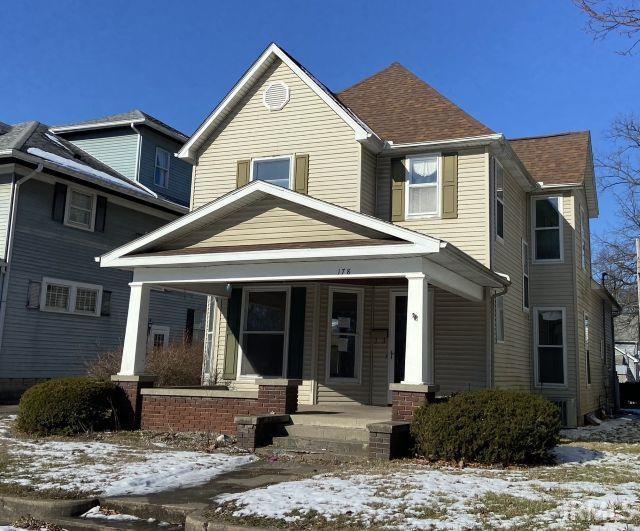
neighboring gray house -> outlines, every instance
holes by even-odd
[[[125,136],[118,130],[105,128],[95,132],[96,144],[91,146],[89,131],[83,132],[85,147],[95,153],[94,157],[70,141],[55,133],[47,126],[34,121],[11,126],[0,122],[0,398],[14,395],[38,380],[58,376],[84,373],[88,362],[101,352],[119,347],[123,342],[132,272],[100,268],[95,257],[169,222],[187,211],[188,198],[191,178],[190,165],[172,156],[181,142],[182,134],[145,115],[144,121],[137,125],[133,135],[140,148],[130,154],[118,147],[109,149],[109,132],[115,144]],[[206,301],[202,296],[173,291],[158,290],[153,292],[150,303],[149,345],[162,345],[188,337],[201,339]],[[170,154],[169,163],[159,169],[146,152],[155,152],[154,142]],[[139,181],[113,169],[112,164],[125,171],[128,156]],[[154,171],[166,180],[159,187],[154,184]],[[110,152],[123,155],[120,161],[107,159]]]
[[[631,341],[617,341],[615,344],[615,356],[616,370],[618,377],[619,383],[640,382],[640,356],[638,352],[638,347],[636,343]]]

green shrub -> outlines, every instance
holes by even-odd
[[[501,390],[485,390],[458,394],[445,403],[423,406],[416,411],[411,428],[417,454],[433,460],[461,461],[488,464],[536,464],[550,461],[550,450],[559,443],[560,418],[558,408],[540,395]]]
[[[30,434],[45,435],[59,434],[64,435],[115,428],[117,416],[115,405],[119,403],[120,390],[114,383],[86,377],[72,377],[68,378],[53,379],[31,387],[24,393],[20,401],[17,428]]]

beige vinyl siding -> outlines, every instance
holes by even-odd
[[[571,194],[558,192],[557,194],[547,193],[538,196],[562,196],[563,232],[563,239],[564,259],[562,263],[542,263],[533,261],[535,239],[532,234],[530,253],[532,257],[531,272],[531,300],[532,308],[549,306],[566,308],[566,324],[567,366],[568,386],[564,388],[542,388],[542,394],[551,398],[569,398],[575,396],[577,379],[576,366],[576,303],[574,257],[574,233],[575,227],[574,200]]]
[[[215,246],[235,246],[239,245],[342,240],[360,240],[372,238],[389,238],[379,232],[361,227],[315,210],[273,197],[267,197],[242,207],[224,217],[165,244],[158,246],[155,250],[191,248]]]
[[[202,147],[194,173],[195,178],[192,205],[194,209],[236,188],[236,164],[238,160],[279,155],[309,154],[309,195],[354,210],[360,210],[360,197],[361,145],[355,140],[353,130],[281,61],[276,61],[229,115],[218,130]],[[262,103],[264,85],[274,81],[283,81],[290,87],[290,101],[282,110],[269,112]]]
[[[376,166],[377,164],[376,155],[368,151],[365,147],[361,147],[361,190],[360,194],[361,198],[360,212],[371,215],[376,215]]]
[[[2,174],[0,177],[0,259],[6,259],[6,244],[8,235],[11,201],[12,185],[13,175]]]
[[[504,199],[504,241],[496,240],[494,221],[491,227],[491,236],[493,240],[493,267],[496,272],[508,275],[512,282],[504,296],[504,327],[505,341],[495,345],[493,371],[493,383],[496,387],[530,391],[533,381],[532,375],[533,367],[532,358],[530,313],[523,311],[522,240],[529,241],[529,203],[527,194],[512,176],[505,171],[503,183]],[[495,220],[495,206],[492,210],[492,220]]]
[[[458,217],[453,219],[428,218],[408,220],[397,223],[401,226],[448,241],[488,267],[490,256],[489,239],[488,155],[482,150],[460,152],[458,158]],[[386,220],[390,220],[390,157],[379,157],[377,171],[378,183],[378,216]]]

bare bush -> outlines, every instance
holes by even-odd
[[[156,386],[197,386],[201,384],[201,376],[203,356],[203,344],[199,342],[188,343],[184,342],[171,343],[165,347],[153,349],[147,353],[146,364],[146,373],[156,376]],[[104,352],[87,364],[87,375],[102,379],[109,379],[111,375],[119,373],[122,356],[122,348],[116,350]]]

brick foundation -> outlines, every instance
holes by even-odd
[[[418,385],[392,384],[390,387],[392,394],[392,421],[411,422],[416,409],[420,407],[434,402],[435,398],[436,386]]]
[[[118,384],[123,390],[128,399],[130,414],[135,421],[128,426],[135,428],[139,427],[146,430],[168,432],[199,432],[222,433],[233,435],[237,433],[235,418],[262,415],[283,415],[295,412],[297,408],[299,381],[287,380],[262,380],[259,384],[257,393],[221,390],[193,389],[145,389],[134,382],[118,380]]]
[[[411,447],[410,422],[391,421],[371,424],[367,426],[369,433],[369,437],[368,454],[371,459],[388,460],[401,457],[408,455]]]
[[[290,423],[290,415],[256,415],[254,416],[241,416],[235,418],[236,430],[236,434],[238,441],[238,446],[252,452],[258,447],[267,445],[271,443],[275,435],[285,435],[284,426]]]
[[[140,428],[142,404],[141,395],[141,389],[153,387],[154,378],[150,376],[116,376],[111,379],[123,390],[122,403],[119,408],[120,414],[119,423],[121,428],[126,429],[135,429]]]

